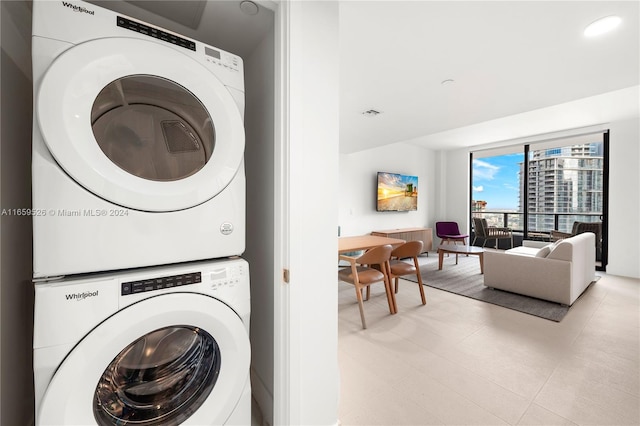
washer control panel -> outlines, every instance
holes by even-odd
[[[212,290],[216,290],[226,288],[232,288],[239,284],[243,280],[244,269],[240,266],[232,266],[210,271],[206,273],[208,275],[206,283]]]
[[[123,296],[164,289],[187,285],[200,283],[202,280],[202,276],[201,272],[195,272],[193,273],[187,273],[176,275],[153,278],[134,281],[130,281],[121,283],[121,295]]]

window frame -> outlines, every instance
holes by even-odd
[[[610,140],[609,129],[574,135],[564,135],[542,140],[534,140],[524,143],[507,145],[470,152],[469,157],[469,229],[472,229],[472,218],[479,212],[474,210],[474,197],[473,193],[474,177],[474,170],[473,163],[475,159],[500,156],[520,152],[524,153],[524,160],[522,178],[517,183],[523,185],[525,199],[520,201],[522,211],[517,213],[522,215],[522,225],[521,236],[516,233],[514,240],[529,239],[536,231],[529,230],[529,215],[531,214],[527,197],[530,177],[529,165],[531,152],[543,150],[562,150],[563,147],[593,143],[593,138],[598,134],[602,136],[603,151],[602,186],[602,209],[600,217],[602,222],[602,253],[599,270],[605,271],[607,263],[608,229],[608,204],[609,182],[609,144]],[[508,213],[504,213],[503,226],[508,226]],[[558,212],[554,211],[554,222],[557,226]]]

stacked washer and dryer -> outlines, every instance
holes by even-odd
[[[33,155],[33,256],[35,292],[34,344],[34,373],[36,400],[36,424],[83,425],[250,424],[251,408],[249,325],[250,307],[248,263],[239,257],[245,249],[244,98],[243,62],[235,55],[123,15],[80,1],[33,1],[33,38],[32,43],[34,94]]]

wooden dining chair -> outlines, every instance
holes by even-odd
[[[419,267],[418,256],[422,251],[423,245],[423,241],[410,241],[394,249],[391,253],[391,260],[389,264],[389,279],[395,281],[395,293],[398,293],[399,281],[399,277],[416,274],[418,281],[418,285],[423,306],[426,302],[426,301],[420,269]],[[409,258],[413,260],[413,264],[402,261],[402,259],[406,259]],[[395,308],[397,313],[397,305]]]
[[[340,260],[348,261],[350,266],[339,270],[338,276],[341,281],[354,284],[359,307],[361,320],[363,328],[367,329],[364,313],[362,290],[366,288],[368,290],[370,285],[380,282],[384,282],[390,313],[395,314],[395,299],[387,273],[392,249],[392,245],[383,245],[369,250],[357,258],[344,255],[339,256]],[[367,301],[371,293],[367,290]]]

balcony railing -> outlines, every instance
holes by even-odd
[[[546,213],[534,212],[528,214],[528,219],[527,234],[541,234],[540,237],[548,236],[551,230],[558,230],[564,232],[571,232],[574,221],[585,222],[597,222],[602,221],[602,212],[584,213]],[[524,213],[520,212],[478,211],[473,211],[472,216],[486,219],[489,226],[506,227],[510,228],[515,232],[519,232],[524,234],[525,228],[523,225],[524,219]]]

